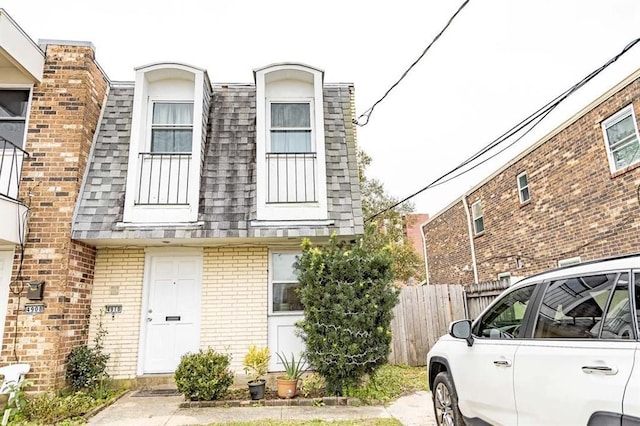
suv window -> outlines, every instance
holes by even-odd
[[[596,275],[573,277],[552,281],[548,286],[541,305],[535,330],[535,338],[598,338],[603,333],[602,338],[625,338],[622,329],[622,324],[630,319],[629,302],[629,279],[628,274],[609,273]],[[609,313],[604,315],[608,305]],[[616,283],[615,291],[611,291]],[[602,321],[605,317],[604,326]]]
[[[636,322],[637,327],[636,332],[636,337],[640,338],[640,273],[635,273],[634,277],[635,287],[635,292],[634,290],[635,298],[635,305],[637,321]]]
[[[615,288],[609,300],[605,317],[600,333],[600,337],[604,339],[632,339],[634,336],[633,323],[633,319],[631,315],[631,300],[629,292],[629,275],[625,273],[620,275]]]
[[[483,316],[474,327],[473,334],[480,337],[484,337],[500,339],[516,338],[520,336],[522,322],[529,302],[535,288],[536,283],[516,290],[504,296],[487,312]]]

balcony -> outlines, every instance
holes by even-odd
[[[312,203],[317,202],[316,179],[316,153],[305,152],[305,153],[266,153],[267,171],[267,196],[266,200],[267,204],[284,203]]]
[[[18,244],[24,240],[27,208],[19,199],[19,192],[23,162],[24,158],[29,156],[27,152],[7,140],[0,138],[0,221],[5,225],[0,228],[0,244]]]
[[[145,152],[139,154],[139,165],[140,169],[138,187],[135,199],[135,205],[142,206],[159,205],[172,206],[188,205],[189,177],[192,157],[191,153],[169,153]]]

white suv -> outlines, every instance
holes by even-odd
[[[427,355],[429,383],[433,393],[434,410],[439,425],[489,424],[494,425],[603,425],[640,426],[640,254],[585,263],[538,274],[522,280],[505,291],[472,323],[469,319],[451,323],[449,335],[442,336]]]

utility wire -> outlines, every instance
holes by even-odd
[[[633,47],[640,42],[640,37],[629,43],[624,49],[601,66],[590,73],[568,89],[508,130],[500,136],[454,168],[419,190],[369,217],[364,222],[368,222],[402,204],[420,194],[428,189],[454,179],[485,163],[516,143],[535,128],[538,124],[562,102],[571,95],[590,81],[625,54]],[[453,176],[450,176],[480,157],[504,142],[511,137],[526,128],[530,126],[525,133],[496,153],[493,154],[467,169],[461,171]]]
[[[383,96],[379,99],[368,109],[357,118],[353,120],[353,123],[361,127],[363,127],[368,124],[371,115],[376,106],[384,100],[390,93],[406,76],[418,63],[425,55],[435,43],[443,34],[451,24],[456,17],[469,2],[469,0],[465,0],[463,4],[458,9],[450,18],[447,23],[423,51],[419,57],[407,68],[399,79],[385,92]],[[366,120],[361,123],[360,120],[364,118]]]

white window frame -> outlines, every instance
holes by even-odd
[[[472,202],[471,208],[473,223],[474,234],[476,235],[480,235],[484,232],[485,228],[484,221],[484,216],[482,207],[481,200],[479,200],[473,203]],[[478,219],[482,220],[482,230],[478,230]],[[479,206],[481,214],[477,216],[476,213],[476,206]]]
[[[149,99],[148,110],[148,133],[147,142],[148,152],[157,153],[185,153],[183,154],[192,153],[194,144],[193,133],[194,127],[195,115],[194,113],[192,121],[189,125],[184,124],[162,125],[154,125],[153,120],[153,113],[156,103],[165,104],[190,104],[194,107],[194,100],[182,100],[160,99]],[[153,152],[153,129],[168,130],[172,130],[187,129],[191,130],[191,149],[188,151],[162,151]]]
[[[619,146],[613,151],[608,140],[607,129],[610,127],[618,123],[631,115],[635,132],[635,141],[640,151],[640,132],[639,132],[633,104],[630,104],[602,122],[602,129],[604,138],[605,148],[607,152],[611,173],[617,172],[640,162],[640,156],[633,162],[621,168],[617,168],[614,157],[614,152],[621,148]],[[634,141],[632,140],[622,144],[623,148],[634,143]]]
[[[326,159],[325,155],[323,75],[322,71],[305,65],[288,63],[271,65],[254,71],[256,86],[256,171],[257,178],[256,197],[256,219],[251,222],[251,227],[270,226],[279,223],[325,224],[328,219]],[[316,157],[316,201],[296,203],[267,203],[267,154],[270,149],[270,115],[269,102],[289,102],[294,103],[300,100],[310,101],[312,105],[312,143]],[[313,86],[311,91],[298,92],[296,81],[299,77]],[[271,84],[282,89],[290,86],[291,90],[277,90],[275,94],[269,88]]]
[[[520,203],[523,204],[531,200],[531,194],[530,187],[529,185],[527,172],[526,171],[519,174],[516,179],[517,179],[517,183]],[[521,186],[520,182],[520,178],[523,176],[526,178],[527,182],[526,186]],[[524,191],[527,190],[528,198],[524,199]]]
[[[293,281],[289,280],[290,281],[284,280],[278,281],[274,280],[275,264],[273,260],[275,255],[284,254],[302,256],[302,252],[294,250],[279,250],[275,251],[269,251],[269,267],[268,300],[268,316],[299,316],[303,314],[303,310],[281,311],[273,311],[273,299],[274,285],[277,284],[293,284],[291,283],[299,284],[298,280]]]
[[[582,257],[578,256],[577,257],[573,257],[559,260],[558,263],[558,267],[564,267],[569,266],[576,265],[581,263],[581,258]]]
[[[271,141],[272,131],[276,130],[281,131],[292,130],[297,131],[306,130],[310,130],[310,151],[304,153],[316,153],[316,148],[314,130],[314,107],[313,99],[309,98],[287,99],[267,99],[267,124],[268,128],[267,137],[267,142],[266,153],[285,153],[278,151],[273,151]],[[272,128],[271,124],[272,110],[271,108],[273,104],[305,104],[309,105],[309,117],[310,125],[308,128],[296,127],[276,128]]]
[[[28,130],[28,120],[31,106],[32,88],[31,86],[28,87],[20,85],[12,86],[4,85],[0,87],[0,91],[18,91],[27,93],[27,104],[26,109],[25,116],[21,117],[0,117],[0,122],[22,122],[24,125],[24,130],[20,144],[17,144],[18,148],[25,150],[25,147]],[[7,141],[11,143],[13,142]]]

